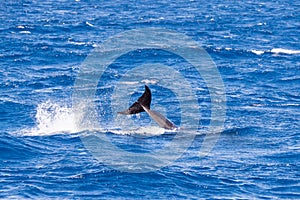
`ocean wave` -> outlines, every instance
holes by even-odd
[[[279,48],[274,48],[269,52],[276,54],[300,54],[300,50],[294,50]]]
[[[295,55],[300,54],[300,50],[295,50],[280,48],[274,48],[265,50],[263,49],[243,49],[228,47],[207,47],[208,52],[216,52],[231,53],[235,53],[241,55],[249,53],[257,55],[270,54],[278,55],[279,54]]]
[[[279,48],[274,48],[270,50],[251,50],[249,51],[257,55],[261,55],[266,53],[277,54],[287,54],[291,55],[296,54],[300,54],[300,50],[294,50]]]

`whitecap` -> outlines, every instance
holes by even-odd
[[[280,48],[273,48],[271,51],[271,53],[278,54],[300,54],[300,50],[292,50]]]
[[[131,85],[136,85],[140,82],[134,81],[120,81],[120,84]]]
[[[86,26],[87,25],[91,27],[94,27],[94,25],[88,22],[86,22]]]
[[[251,50],[251,52],[257,55],[261,55],[265,53],[264,51],[258,50]]]
[[[141,81],[143,84],[156,84],[160,81],[159,80],[151,79],[153,80],[149,79],[145,79]]]
[[[25,34],[31,34],[31,32],[29,31],[21,31],[18,33]]]
[[[24,29],[26,27],[22,25],[18,25],[17,28],[20,29]]]
[[[86,43],[84,42],[80,42],[68,41],[70,44],[82,46],[80,45],[86,45]]]

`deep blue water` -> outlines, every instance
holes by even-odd
[[[298,1],[191,1],[108,1],[1,1],[0,6],[0,126],[0,198],[7,199],[43,198],[76,199],[84,198],[115,199],[143,198],[154,199],[300,199],[300,193],[300,142],[300,5]],[[181,157],[161,168],[142,173],[128,172],[126,163],[119,162],[114,166],[106,164],[118,155],[113,153],[105,156],[105,160],[97,160],[83,141],[83,137],[105,136],[111,144],[127,152],[138,153],[142,156],[164,147],[176,137],[176,132],[166,132],[160,128],[144,113],[132,117],[134,124],[122,124],[121,128],[112,123],[114,116],[111,107],[114,89],[128,69],[151,63],[159,63],[175,69],[183,75],[193,88],[200,110],[199,130],[194,132],[193,142]],[[88,129],[79,130],[74,117],[78,114],[73,106],[74,87],[83,64],[92,52],[109,38],[127,31],[149,27],[168,29],[187,36],[204,48],[212,58],[223,80],[226,97],[226,115],[224,127],[216,144],[208,156],[202,157],[198,155],[206,135],[216,134],[208,131],[213,103],[208,87],[194,68],[181,57],[159,49],[141,50],[132,51],[121,56],[108,67],[98,83],[94,101],[97,119],[104,129]],[[146,83],[151,87],[153,94],[152,106],[167,115],[176,125],[181,124],[180,103],[173,92],[158,85],[160,81],[144,78],[130,98],[130,102],[125,102],[125,108],[143,92],[142,84]],[[95,119],[92,115],[85,120],[89,122]],[[100,144],[92,147],[102,151]],[[124,130],[126,126],[135,130]],[[123,166],[121,170],[115,166]]]

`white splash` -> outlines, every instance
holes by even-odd
[[[77,122],[76,117],[80,116],[79,111],[71,107],[66,105],[65,103],[55,102],[49,100],[39,104],[36,109],[35,120],[35,127],[31,128],[26,128],[16,133],[25,136],[45,136],[61,134],[72,134],[77,133],[84,134],[83,131],[109,132],[116,134],[123,135],[135,135],[152,136],[164,134],[166,130],[157,126],[136,127],[132,128],[128,123],[126,127],[125,125],[120,129],[114,129],[116,128],[109,129],[95,128],[95,126],[90,126],[86,123],[84,127],[80,127],[75,123]],[[88,120],[93,121],[94,119],[91,115]]]
[[[21,132],[22,135],[35,136],[52,135],[56,134],[69,133],[74,133],[79,132],[75,123],[73,109],[64,105],[62,105],[58,103],[52,102],[48,100],[48,101],[42,103],[37,106],[37,108],[35,118],[36,122],[36,126],[30,129],[26,129],[22,131]]]

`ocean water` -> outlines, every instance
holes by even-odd
[[[38,1],[7,1],[0,2],[0,127],[0,198],[7,199],[152,199],[300,199],[300,142],[300,5],[298,1],[232,1],[148,1],[98,1],[94,0],[56,1],[52,0]],[[124,53],[108,65],[101,77],[98,71],[91,71],[80,80],[80,74],[91,55],[95,55],[96,69],[100,68],[101,62],[97,48],[111,56],[107,40],[116,41],[123,34],[136,30],[167,30],[193,40],[207,52],[215,65],[224,86],[224,94],[216,92],[222,101],[215,101],[213,89],[185,58],[190,52],[183,52],[184,56],[175,54],[162,48],[145,49],[134,47],[131,51]],[[126,108],[142,94],[144,83],[152,89],[152,106],[183,129],[168,131],[158,127],[145,112],[132,117],[115,115],[114,105]],[[226,104],[226,114],[221,129],[210,130],[214,105]],[[173,39],[160,40],[161,35],[154,35],[149,31],[149,41],[166,44]],[[87,81],[96,80],[95,89],[91,89],[89,83],[78,89],[75,84],[84,82],[87,76]],[[130,89],[123,91],[128,98],[124,103],[116,91],[123,86]],[[176,91],[185,92],[188,87],[193,92],[180,100]],[[199,154],[206,143],[210,149],[206,156]],[[174,91],[160,85],[163,81],[178,90]],[[125,43],[139,42],[139,36],[128,39]],[[180,124],[184,119],[190,117],[189,124]],[[124,43],[113,43],[122,50]],[[198,127],[191,131],[185,125]],[[158,154],[164,149],[168,150],[166,154]],[[196,124],[190,121],[200,117]],[[86,94],[94,92],[91,99]],[[187,110],[181,107],[187,104]],[[178,142],[167,148],[174,141]],[[108,144],[118,148],[113,149]],[[169,71],[163,67],[168,66]]]

